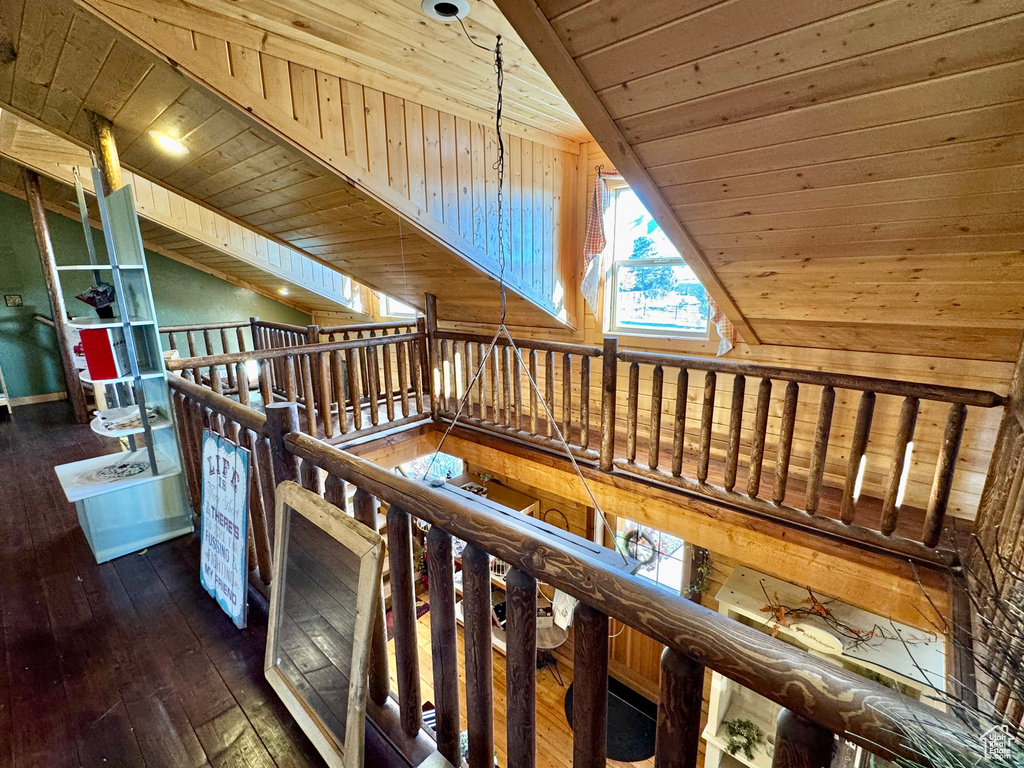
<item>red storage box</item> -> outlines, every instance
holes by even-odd
[[[94,381],[120,378],[130,375],[131,369],[123,329],[119,328],[94,328],[92,329],[82,329],[80,333],[82,346],[90,378]]]

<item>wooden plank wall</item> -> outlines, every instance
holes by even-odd
[[[277,128],[303,147],[323,143],[414,204],[419,214],[432,217],[487,256],[489,271],[499,274],[498,231],[498,189],[493,165],[498,154],[495,128],[426,106],[341,77],[192,30],[172,28],[189,41],[209,66],[219,67],[218,77],[229,77],[249,93],[253,113],[275,124],[282,113],[291,119]],[[506,135],[506,280],[544,307],[558,309],[554,297],[562,276],[560,254],[574,245],[575,228],[565,224],[576,221],[577,155],[555,136],[547,143]],[[313,251],[322,244],[315,233],[296,246]],[[346,233],[351,237],[373,237],[369,231]]]

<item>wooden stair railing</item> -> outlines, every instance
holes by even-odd
[[[204,425],[253,446],[261,482],[251,485],[265,494],[261,505],[250,504],[250,515],[266,515],[273,502],[266,495],[279,481],[305,479],[306,485],[337,499],[342,484],[355,486],[357,514],[362,521],[374,521],[377,500],[388,505],[399,689],[398,718],[389,715],[386,655],[380,650],[370,668],[371,714],[380,728],[393,725],[396,745],[419,731],[421,705],[409,533],[411,516],[430,525],[431,610],[429,614],[436,676],[457,666],[452,581],[451,536],[465,540],[464,571],[467,724],[471,768],[490,768],[493,760],[493,707],[489,556],[510,563],[507,664],[509,765],[532,766],[536,748],[536,702],[533,688],[536,582],[540,580],[579,599],[575,627],[574,766],[604,765],[609,617],[665,645],[655,764],[661,768],[695,765],[704,668],[710,668],[784,707],[777,728],[774,765],[778,768],[819,768],[829,762],[835,733],[883,757],[921,758],[904,739],[905,727],[924,728],[945,748],[960,750],[977,739],[957,722],[920,703],[651,584],[574,553],[533,531],[505,524],[479,505],[395,474],[300,432],[297,403],[270,404],[264,415],[188,380],[190,373],[170,379],[190,490],[201,480],[198,442]],[[457,675],[449,673],[434,685],[438,706],[438,745],[451,757],[460,728]],[[256,572],[257,588],[266,591],[262,568]],[[378,614],[375,638],[383,631],[383,612]]]

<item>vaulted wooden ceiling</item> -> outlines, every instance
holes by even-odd
[[[721,284],[732,301],[727,308],[746,339],[774,344],[1009,360],[1017,354],[1024,320],[1024,8],[1018,0],[648,0],[496,0],[614,163],[702,275]]]
[[[271,238],[290,244],[309,256],[341,270],[359,282],[420,307],[424,291],[438,294],[442,314],[469,320],[494,320],[498,292],[497,281],[413,225],[400,229],[398,215],[348,181],[215,96],[69,0],[34,0],[5,12],[4,21],[17,54],[12,62],[0,63],[0,103],[85,147],[89,140],[85,109],[92,109],[113,120],[122,163],[134,171]],[[519,325],[560,325],[556,317],[513,292],[509,297],[509,319]],[[151,130],[188,138],[190,153],[177,159],[160,153],[151,138]],[[320,238],[310,247],[309,237]]]
[[[352,297],[365,291],[359,286],[346,286],[344,276],[286,247],[244,229],[235,222],[188,201],[128,171],[124,182],[131,185],[140,217],[140,227],[146,248],[306,312],[327,312],[351,318],[355,322],[365,321],[368,316],[354,308]],[[79,214],[74,190],[75,170],[86,171],[91,164],[89,153],[75,144],[22,119],[4,109],[0,113],[0,160],[2,164],[0,190],[22,197],[21,169],[26,168],[40,174],[45,203],[54,211],[74,218]],[[93,227],[100,224],[92,193],[93,183],[87,171],[82,177]],[[75,260],[58,254],[58,262]]]

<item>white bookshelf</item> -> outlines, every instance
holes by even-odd
[[[99,389],[118,384],[131,391],[126,407],[99,411],[89,426],[99,435],[126,441],[130,449],[54,467],[68,500],[76,504],[80,523],[98,563],[192,531],[192,517],[185,490],[158,327],[143,247],[131,187],[125,186],[108,196],[97,195],[109,263],[99,264],[90,239],[91,231],[86,224],[89,263],[58,266],[58,278],[72,280],[76,288],[85,279],[102,280],[115,286],[114,318],[78,317],[68,323],[77,329],[109,329],[124,342],[129,371],[117,377],[99,379],[83,376],[82,381]],[[134,408],[136,412],[152,409],[156,417],[142,419],[137,427],[112,428],[110,422]]]

